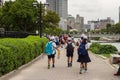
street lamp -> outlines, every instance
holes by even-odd
[[[42,4],[41,0],[39,5],[36,1],[35,3],[34,1],[33,6],[37,6],[39,10],[39,22],[38,20],[39,24],[38,29],[38,33],[40,36],[41,38],[42,36],[42,5],[45,5],[43,6],[48,5],[50,4],[46,3]]]

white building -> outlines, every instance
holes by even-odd
[[[67,20],[62,18],[61,18],[59,23],[59,27],[63,30],[67,30]]]

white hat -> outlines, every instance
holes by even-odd
[[[56,37],[52,36],[51,35],[50,40],[54,40],[55,38]]]
[[[83,39],[88,39],[88,37],[87,36],[83,36]]]
[[[72,40],[69,36],[68,39],[68,40]]]
[[[81,37],[87,36],[85,34],[81,34]]]

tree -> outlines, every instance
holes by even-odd
[[[17,0],[15,1],[11,1],[5,2],[4,6],[2,8],[2,13],[1,17],[2,17],[1,19],[2,23],[2,27],[3,27],[7,30],[23,31],[27,31],[32,32],[35,30],[36,23],[35,22],[37,17],[35,16],[38,16],[34,14],[37,14],[37,8],[36,10],[34,6],[33,8],[33,2],[36,0]]]
[[[59,35],[62,31],[63,30],[58,27],[58,24],[60,20],[59,15],[52,11],[48,11],[46,15],[44,16],[43,21],[43,26],[41,26],[45,28],[41,28],[45,30],[43,30],[44,32],[45,33],[50,34],[54,34]]]
[[[12,0],[5,2],[4,6],[0,9],[0,27],[6,28],[4,29],[8,31],[9,31],[13,30],[11,31],[20,31],[31,32],[35,32],[38,28],[38,26],[36,22],[38,22],[38,17],[40,16],[39,5],[38,7],[33,6],[33,2],[37,2],[38,4],[38,5],[40,4],[36,1],[38,0],[19,0],[11,1]],[[43,23],[42,24],[43,30],[41,31],[44,31],[50,28],[52,29],[49,29],[55,32],[53,33],[58,33],[56,32],[55,31],[58,30],[60,31],[61,31],[61,29],[59,30],[58,26],[58,24],[60,20],[59,16],[55,12],[49,11],[48,10],[47,14],[43,15],[42,16]],[[40,14],[44,14],[45,13],[45,9],[43,5],[41,5],[42,7],[42,13]]]
[[[60,20],[59,16],[56,12],[50,11],[48,11],[46,15],[45,15],[43,20],[45,20],[42,22],[46,22],[46,25],[49,26],[49,24],[51,28],[51,25],[58,25],[58,24]]]

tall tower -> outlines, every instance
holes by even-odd
[[[120,5],[119,7],[119,23],[120,21]]]
[[[46,7],[48,8],[46,9],[51,10],[56,12],[56,0],[46,0],[46,2],[50,5]]]
[[[47,6],[48,10],[51,10],[56,12],[59,16],[60,17],[64,19],[67,19],[68,15],[68,0],[46,0],[46,1],[49,5],[48,8]]]

